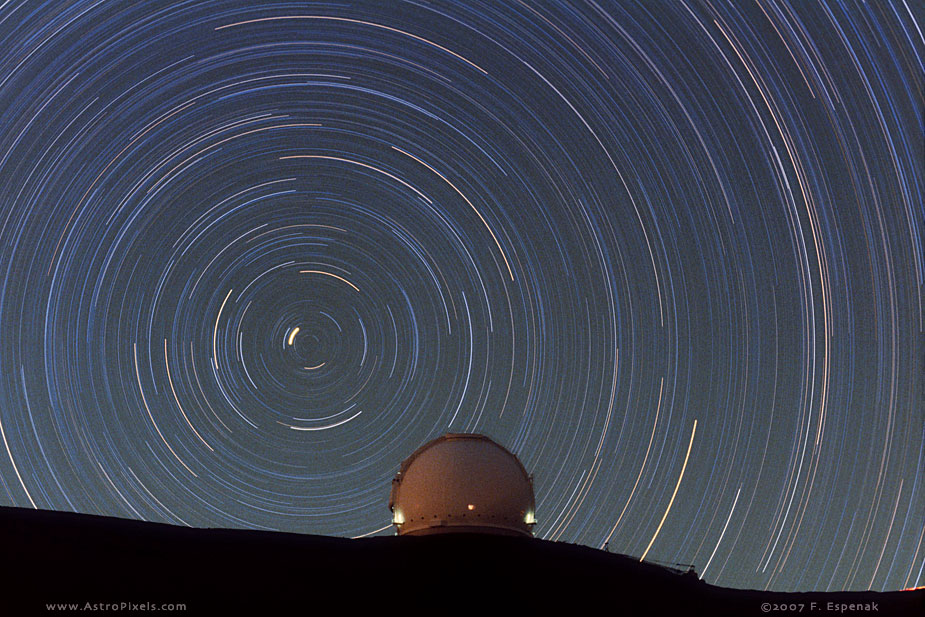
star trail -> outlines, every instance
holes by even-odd
[[[772,590],[895,590],[925,583],[925,400],[923,62],[922,4],[915,2],[488,2],[36,1],[6,0],[0,14],[0,504],[105,515],[192,526],[265,529],[353,537],[391,533],[388,489],[401,461],[424,442],[447,432],[481,432],[512,449],[535,478],[537,536],[668,562],[692,563],[711,584]]]

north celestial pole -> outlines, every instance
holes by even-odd
[[[425,2],[278,3],[231,1],[148,3],[7,0],[0,13],[0,504],[115,516],[201,527],[238,527],[354,537],[391,533],[387,503],[391,477],[414,448],[446,432],[483,432],[516,453],[536,479],[537,536],[696,566],[706,581],[726,586],[781,590],[899,589],[925,583],[925,421],[923,56],[923,5],[913,2]]]

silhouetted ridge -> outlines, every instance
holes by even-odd
[[[198,529],[104,517],[0,507],[0,531],[8,568],[4,583],[11,590],[0,604],[0,614],[47,614],[46,603],[146,603],[183,603],[187,609],[176,614],[196,615],[243,609],[257,614],[316,614],[332,601],[346,615],[362,609],[369,615],[390,613],[494,615],[504,608],[542,616],[559,607],[573,611],[605,608],[608,615],[751,615],[782,614],[762,611],[762,604],[804,604],[803,614],[860,614],[895,615],[920,614],[925,605],[924,592],[861,592],[789,594],[723,589],[659,566],[586,547],[528,538],[469,534],[417,537],[377,537],[356,540],[286,533],[217,529]],[[876,604],[877,611],[827,611],[827,604]]]

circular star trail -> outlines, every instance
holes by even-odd
[[[706,580],[719,585],[783,590],[898,589],[923,583],[923,354],[923,15],[917,3],[659,2],[628,3],[386,2],[337,3],[9,1],[0,6],[0,496],[3,505],[84,512],[194,526],[261,528],[352,537],[389,532],[388,489],[400,462],[423,442],[446,432],[483,432],[516,452],[536,478],[538,537],[595,546],[655,561],[693,563]]]

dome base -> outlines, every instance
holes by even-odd
[[[520,531],[507,527],[495,527],[480,525],[481,526],[446,525],[444,526],[435,526],[419,528],[405,532],[397,531],[400,536],[424,536],[446,534],[458,534],[462,533],[495,535],[517,537],[533,537],[531,532],[526,530]]]

